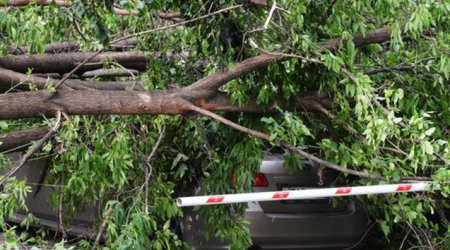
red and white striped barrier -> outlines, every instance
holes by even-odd
[[[217,195],[186,197],[181,197],[177,199],[177,205],[180,207],[221,204],[236,203],[283,200],[292,200],[311,199],[329,197],[351,196],[358,195],[379,194],[408,192],[429,191],[431,183],[424,182],[422,183],[394,184],[386,185],[356,186],[352,187],[326,188],[299,190],[280,191],[272,192],[267,192],[245,193],[239,194]]]

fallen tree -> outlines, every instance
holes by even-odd
[[[213,193],[250,191],[253,172],[257,172],[264,151],[284,150],[287,164],[303,159],[317,164],[322,171],[336,171],[336,186],[384,182],[445,180],[448,176],[449,151],[446,130],[450,125],[448,106],[447,73],[448,26],[436,16],[445,16],[443,7],[420,6],[420,14],[407,2],[401,12],[394,7],[388,14],[378,5],[345,5],[338,1],[324,1],[322,5],[303,2],[293,6],[258,0],[230,6],[220,6],[219,1],[184,5],[153,3],[141,8],[157,14],[152,8],[178,10],[159,16],[166,19],[186,18],[165,26],[160,22],[151,23],[152,17],[129,8],[122,13],[137,16],[118,19],[115,15],[93,20],[79,14],[95,27],[107,27],[117,33],[101,51],[82,53],[74,42],[44,45],[46,54],[28,54],[27,46],[9,47],[9,54],[0,58],[0,108],[0,128],[17,121],[21,123],[57,117],[53,130],[39,128],[5,133],[0,138],[4,151],[28,144],[40,135],[38,146],[33,146],[16,166],[14,172],[47,142],[46,152],[54,156],[50,179],[63,188],[57,200],[74,205],[81,200],[111,205],[100,227],[109,237],[108,247],[116,248],[128,243],[135,248],[154,248],[147,235],[134,232],[135,218],[157,225],[152,232],[168,226],[162,225],[178,216],[176,208],[170,209],[172,196],[184,191],[198,179],[204,179],[205,191]],[[423,242],[440,232],[428,222],[432,207],[449,206],[446,202],[430,204],[432,197],[405,196],[387,197],[385,201],[374,197],[361,197],[385,236],[398,229],[417,232],[416,236],[402,236],[422,246],[435,247],[439,244]],[[232,209],[220,208],[205,213],[220,215],[208,231],[240,234],[237,249],[248,247],[247,232],[239,221],[222,224],[236,211],[244,212],[243,207],[236,206]],[[118,219],[117,214],[127,214],[126,222],[116,222],[123,230],[116,235],[106,227]],[[154,52],[109,52],[121,46]],[[1,34],[12,41],[17,39],[7,23]],[[104,17],[105,4],[86,8]],[[428,12],[427,19],[434,19],[420,24],[414,18]],[[440,214],[439,227],[447,220],[445,212]],[[91,77],[106,78],[106,82],[83,79]],[[110,34],[93,30],[97,38]],[[415,210],[422,201],[426,209]],[[177,241],[169,232],[168,242]],[[20,1],[7,1],[10,7]],[[227,180],[231,172],[236,181]],[[64,41],[59,33],[54,40]],[[175,247],[167,243],[161,243],[166,248]],[[424,228],[433,228],[433,236]],[[11,178],[0,180],[7,184]],[[41,6],[50,4],[40,0]]]

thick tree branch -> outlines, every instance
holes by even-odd
[[[162,19],[172,20],[176,20],[182,17],[182,14],[179,12],[156,12],[151,14]]]
[[[270,63],[280,58],[280,56],[277,56],[265,54],[249,58],[237,64],[236,68],[232,70],[226,69],[228,70],[221,71],[205,77],[201,79],[189,86],[184,89],[191,91],[208,91],[215,90],[221,86],[232,80],[257,69],[267,66]]]
[[[71,3],[70,1],[62,0],[5,0],[0,2],[0,6],[6,6],[21,7],[26,6],[30,4],[35,4],[39,6],[47,6],[53,3],[54,2],[57,6],[64,7],[70,7]]]
[[[357,48],[358,47],[363,46],[371,44],[382,43],[390,40],[391,36],[391,28],[380,28],[378,29],[372,30],[368,32],[364,35],[356,34],[353,35],[353,42]],[[339,38],[328,40],[323,43],[322,48],[332,51],[338,49],[341,42],[345,45],[346,41]],[[434,29],[428,29],[423,32],[423,35],[434,35],[435,32]],[[403,39],[409,39],[408,34],[403,34]]]
[[[267,6],[268,4],[267,0],[249,0],[250,3],[256,5],[263,6]]]
[[[91,57],[90,64],[86,64],[81,67],[79,67],[76,73],[81,73],[90,70],[102,68],[104,62],[111,61],[116,62],[124,67],[142,71],[146,69],[147,65],[147,57],[145,53],[139,52],[111,52],[103,53],[93,56],[96,53],[84,52],[74,52],[70,53],[55,54],[33,55],[28,54],[22,55],[9,55],[4,57],[0,57],[0,67],[10,69],[18,72],[27,73],[31,68],[33,73],[59,73],[63,74],[72,70],[85,60]]]
[[[63,42],[59,43],[51,43],[44,46],[44,53],[55,53],[70,52],[77,51],[81,48],[80,47],[77,43],[71,42]],[[15,46],[8,46],[7,49],[7,53],[17,55],[29,53],[29,49],[27,47],[23,46],[19,47]]]
[[[186,110],[186,103],[188,100],[192,102],[199,102],[203,99],[203,105],[208,109],[214,110],[220,110],[220,107],[210,108],[204,104],[208,104],[208,98],[214,97],[218,88],[229,81],[259,68],[266,66],[274,60],[281,58],[279,55],[269,55],[266,54],[247,59],[237,65],[236,70],[226,70],[206,77],[183,89],[170,92],[161,91],[152,93],[134,92],[119,92],[103,91],[99,93],[95,91],[59,91],[62,93],[56,93],[50,94],[44,91],[40,91],[31,93],[24,93],[4,94],[0,100],[0,105],[7,104],[13,108],[0,112],[0,118],[9,119],[32,117],[38,117],[42,115],[50,115],[56,111],[61,109],[70,114],[177,114],[183,114]],[[378,34],[379,30],[375,32],[368,32],[366,37],[370,39],[366,42],[360,41],[357,45],[366,44],[373,42],[381,42],[381,39],[370,40],[372,33]],[[89,57],[71,71],[73,72],[87,62]],[[70,74],[69,72],[55,87],[67,80]],[[122,39],[129,39],[137,35],[150,33],[146,31]],[[228,103],[228,108],[232,108],[237,111],[237,107],[231,107]],[[222,12],[218,11],[211,14],[208,16]],[[206,15],[196,19],[206,18]],[[173,26],[167,26],[162,28],[165,29]],[[116,42],[123,41],[119,38]],[[96,57],[96,52],[91,57]],[[227,9],[238,8],[236,6]],[[389,40],[390,36],[384,38]],[[245,108],[241,108],[238,110],[245,110]]]
[[[228,11],[242,7],[242,5],[236,5],[234,6],[226,7],[226,8],[195,18],[181,22],[166,26],[156,28],[136,33],[117,39],[111,42],[110,45],[118,44],[119,43],[140,36],[169,29],[175,28],[180,26],[205,19]],[[56,84],[55,88],[58,89],[70,76],[76,72],[82,67],[93,59],[106,49],[103,49],[91,55],[81,62],[62,79]],[[50,98],[54,96],[50,96]]]
[[[8,171],[4,176],[3,174],[3,178],[0,182],[0,186],[10,177],[16,173],[25,164],[27,160],[35,154],[46,142],[52,138],[59,128],[61,123],[61,112],[59,111],[57,112],[56,113],[56,120],[54,125],[53,126],[42,139],[37,142],[32,148],[15,163],[13,168]]]
[[[1,134],[0,135],[0,152],[3,152],[9,150],[19,149],[29,145],[33,141],[37,140],[43,137],[48,131],[48,127],[38,127],[34,128],[28,129]]]
[[[44,45],[44,53],[59,53],[76,52],[80,50],[80,44],[73,42],[55,42],[57,43],[52,43]],[[138,42],[136,38],[132,38],[125,40],[110,46],[110,50],[115,51],[123,51],[132,48],[136,47],[137,43]],[[29,53],[29,49],[25,46],[18,47],[12,45],[7,47],[7,53],[9,54],[20,55]]]
[[[0,93],[3,92],[15,90],[22,90],[26,91],[30,90],[30,85],[34,85],[38,89],[45,89],[46,84],[52,84],[54,87],[56,83],[54,80],[31,75],[27,75],[10,70],[6,69],[0,68]],[[101,82],[87,81],[71,80],[67,80],[66,89],[89,90],[124,90],[128,89],[143,90],[143,86],[141,82],[136,81],[118,82]]]
[[[364,72],[365,75],[371,75],[385,72],[398,71],[402,71],[411,70],[415,68],[412,66],[395,66],[393,67],[383,67],[370,69]]]
[[[258,105],[256,100],[256,96],[249,96],[249,99],[246,104],[242,106],[231,103],[230,95],[220,92],[209,98],[200,97],[198,101],[194,102],[198,106],[211,111],[226,111],[243,112],[256,113],[277,112],[273,108],[275,104],[266,106]],[[326,107],[331,109],[331,99],[324,97],[319,96],[315,93],[311,93],[307,93],[299,94],[294,104],[289,104],[285,102],[281,97],[276,103],[277,106],[288,110],[293,110],[313,112],[317,112],[316,104],[320,103],[322,108]]]
[[[57,110],[62,110],[69,115],[106,115],[113,114],[120,115],[167,114],[183,114],[187,111],[186,104],[191,102],[205,109],[216,111],[243,112],[261,113],[266,112],[276,112],[271,106],[265,107],[257,105],[256,98],[252,96],[246,106],[233,105],[230,100],[230,96],[225,93],[220,93],[210,98],[196,97],[195,92],[191,93],[181,89],[172,89],[165,91],[144,92],[134,91],[111,91],[107,90],[103,91],[99,91],[88,89],[73,90],[66,88],[58,91],[52,99],[47,99],[51,94],[43,90],[39,91],[0,94],[0,105],[8,105],[9,109],[0,109],[0,119],[10,119],[42,117],[42,115],[51,116]],[[316,111],[312,104],[319,101],[325,105],[329,105],[330,100],[310,93],[299,96],[295,104],[289,105],[281,101],[276,105],[290,110],[307,111]],[[106,83],[106,87],[115,86],[114,83]],[[101,87],[102,82],[92,83]],[[141,88],[137,84],[135,88]]]
[[[205,94],[205,91],[216,89],[230,81],[259,68],[265,67],[270,63],[285,57],[289,57],[289,54],[279,53],[267,53],[262,55],[249,58],[237,64],[236,68],[232,70],[226,69],[228,70],[221,71],[205,77],[185,88],[188,90],[197,91],[201,91],[201,94]],[[391,40],[390,39],[391,34],[390,29],[384,28],[374,30],[370,31],[364,36],[356,34],[354,36],[354,42],[356,47],[376,43],[380,43]],[[338,50],[341,39],[339,38],[327,40],[322,46],[323,49],[332,50]]]
[[[8,109],[0,109],[0,119],[8,119],[29,118],[33,117],[38,118],[44,116],[49,117],[53,116],[56,111],[60,110],[70,115],[103,115],[116,114],[120,115],[157,114],[183,114],[187,109],[187,101],[181,97],[179,90],[167,91],[144,92],[132,91],[106,91],[84,90],[61,90],[53,94],[43,90],[38,91],[0,94],[0,106],[9,107]]]

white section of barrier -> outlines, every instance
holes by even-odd
[[[182,207],[204,205],[224,204],[233,203],[242,203],[256,201],[295,200],[321,198],[328,197],[349,196],[358,195],[379,194],[394,193],[407,192],[430,191],[430,182],[422,182],[420,183],[392,184],[386,185],[357,186],[349,187],[327,188],[296,190],[269,192],[244,193],[240,194],[216,195],[203,196],[185,197],[177,198],[177,206]]]

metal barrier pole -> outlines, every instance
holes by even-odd
[[[180,207],[209,205],[220,204],[239,203],[265,201],[288,200],[292,200],[311,199],[329,197],[351,196],[358,195],[380,194],[395,193],[408,192],[431,191],[431,182],[422,182],[420,183],[414,183],[396,184],[382,185],[360,186],[346,187],[297,190],[266,192],[247,193],[235,194],[212,195],[188,197],[181,197],[177,199],[177,205]]]

